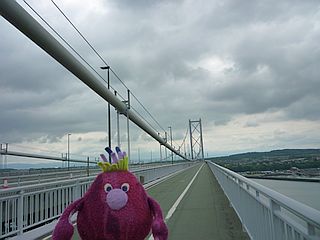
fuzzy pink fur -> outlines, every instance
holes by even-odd
[[[128,171],[118,171],[114,172],[108,172],[99,174],[86,193],[83,198],[80,199],[68,206],[60,218],[58,223],[53,233],[53,240],[70,240],[73,234],[73,227],[69,222],[69,218],[74,212],[78,212],[77,221],[77,226],[79,234],[82,240],[100,240],[104,239],[113,240],[143,240],[148,235],[151,229],[155,239],[164,240],[168,239],[168,230],[163,218],[160,206],[156,201],[149,197],[141,184],[139,183],[134,175]],[[113,189],[121,189],[124,183],[128,183],[130,187],[126,193],[128,198],[126,203],[120,210],[114,210],[110,208],[107,202],[107,191],[104,190],[107,183],[111,184]]]
[[[159,204],[153,199],[149,197],[148,196],[148,200],[150,208],[152,212],[153,217],[152,228],[152,233],[155,240],[166,240],[168,237],[168,230],[163,218],[162,212]]]

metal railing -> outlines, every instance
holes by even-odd
[[[9,188],[21,186],[38,184],[45,183],[62,180],[66,180],[74,178],[76,179],[77,178],[89,176],[96,176],[99,172],[100,174],[101,170],[97,168],[91,168],[89,173],[86,169],[78,170],[62,171],[58,171],[61,169],[57,169],[57,172],[44,173],[34,174],[26,174],[16,175],[5,177],[0,177],[0,184],[1,184],[5,181],[7,181],[7,187],[11,187]]]
[[[69,204],[75,200],[83,196],[92,182],[95,178],[95,175],[78,179],[73,179],[53,182],[49,183],[26,186],[0,190],[0,239],[17,235],[20,235],[29,230],[40,226],[58,218],[60,215]],[[166,165],[157,167],[132,171],[139,180],[147,183],[193,165],[192,161],[183,163]]]
[[[69,172],[66,168],[57,168],[55,172],[51,171],[46,173],[30,174],[18,174],[6,176],[0,176],[0,185],[3,184],[0,188],[4,188],[4,184],[6,181],[6,188],[11,187],[9,188],[21,186],[38,184],[51,182],[55,181],[66,180],[74,178],[75,179],[84,177],[89,176],[95,176],[101,172],[101,170],[98,166],[94,168],[92,167],[90,168],[70,168]],[[159,163],[156,165],[152,164],[136,165],[130,165],[131,172],[138,170],[158,167],[164,165],[168,165],[168,163]]]
[[[311,240],[320,239],[320,211],[319,211],[270,189],[225,168],[211,162],[207,162],[209,166],[239,217],[242,223],[244,228],[252,239],[270,240],[291,239]]]

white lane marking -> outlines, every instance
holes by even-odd
[[[168,221],[172,216],[176,209],[187,192],[191,186],[198,174],[202,168],[204,164],[203,163],[196,173],[192,179],[184,190],[178,198],[171,208],[168,212],[165,218],[166,221]]]
[[[189,189],[196,178],[198,174],[202,168],[204,164],[203,163],[196,173],[187,186],[181,194],[176,201],[172,206],[168,212],[165,218],[165,222],[167,222],[172,216],[178,206]],[[152,233],[148,239],[148,240],[152,240],[154,239],[152,235]]]
[[[174,177],[180,173],[181,173],[195,166],[190,166],[190,167],[176,171],[176,172],[169,174],[169,175],[154,181],[150,183],[147,183],[145,187],[145,190],[148,190],[168,180]]]

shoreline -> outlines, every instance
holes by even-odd
[[[275,180],[279,180],[292,181],[309,182],[320,182],[320,178],[299,178],[289,177],[273,176],[255,176],[247,175],[243,175],[244,177],[249,178],[260,179]]]

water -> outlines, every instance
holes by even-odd
[[[291,198],[303,203],[320,211],[320,183],[318,182],[305,182],[293,181],[277,180],[255,179],[251,179],[258,183],[265,186],[270,188]]]

